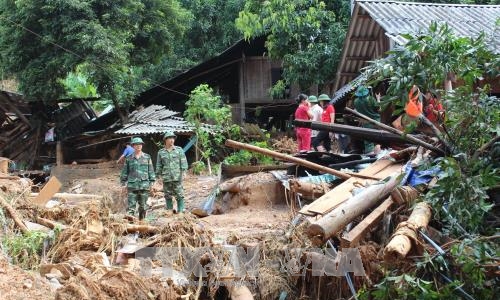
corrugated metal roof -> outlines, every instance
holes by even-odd
[[[130,135],[163,133],[167,131],[172,131],[175,133],[193,133],[193,127],[186,122],[182,117],[177,117],[180,113],[168,109],[160,105],[152,105],[145,108],[141,108],[132,112],[129,116],[129,122],[123,126],[123,128],[114,133],[121,134]],[[215,130],[214,126],[206,124],[201,125],[209,131]]]
[[[486,34],[493,50],[500,53],[499,41],[500,37],[500,31],[494,31],[496,21],[500,16],[500,5],[477,5],[455,4],[421,3],[389,1],[360,0],[356,2],[344,45],[341,59],[335,80],[335,89],[343,87],[357,77],[361,69],[366,65],[368,61],[383,57],[390,48],[391,43],[402,44],[406,41],[400,34],[425,32],[433,21],[440,23],[448,23],[458,36],[475,37],[482,31]]]
[[[493,39],[492,42],[497,44],[500,36],[499,31],[495,32],[495,24],[500,15],[500,5],[478,5],[456,4],[423,3],[407,2],[382,1],[363,0],[357,2],[387,33],[396,36],[403,33],[418,33],[427,30],[433,21],[443,24],[447,22],[450,27],[457,35],[467,37],[476,37],[482,32]]]
[[[151,105],[145,108],[140,108],[132,112],[129,116],[129,123],[125,124],[122,128],[114,133],[130,135],[139,134],[150,134],[163,133],[167,131],[172,131],[176,133],[192,133],[192,128],[182,117],[175,117],[180,113],[168,109],[160,105]]]

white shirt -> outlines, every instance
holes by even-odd
[[[321,121],[321,117],[323,112],[323,108],[319,105],[318,104],[314,104],[311,109],[313,116],[312,121]],[[312,130],[311,135],[311,137],[315,137],[318,135],[319,131],[317,130]]]

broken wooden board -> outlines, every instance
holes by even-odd
[[[351,197],[351,193],[354,188],[358,186],[367,186],[376,182],[375,180],[354,178],[350,178],[337,186],[333,189],[315,201],[311,203],[307,209],[304,208],[299,212],[305,215],[318,214],[324,215]],[[377,177],[382,179],[397,171],[402,169],[402,165],[391,160],[382,159],[373,163],[369,166],[359,172],[360,174]]]
[[[382,217],[386,210],[390,208],[390,206],[394,204],[394,202],[390,196],[383,202],[366,217],[362,221],[346,234],[342,235],[341,242],[343,248],[347,248],[354,247],[358,245],[359,241],[363,237],[365,233],[376,225]]]
[[[45,185],[40,192],[33,201],[34,204],[41,206],[45,206],[46,203],[58,192],[62,185],[60,181],[54,176],[53,175]]]

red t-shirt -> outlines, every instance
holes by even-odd
[[[333,106],[334,105],[328,104],[326,108],[326,109],[323,110],[322,117],[321,119],[323,123],[324,122],[331,123],[331,116],[332,112],[334,115],[335,111],[335,110]]]
[[[308,120],[309,120],[309,116],[307,112],[308,112],[309,108],[307,105],[299,105],[295,112],[295,119]]]

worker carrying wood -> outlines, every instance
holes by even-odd
[[[134,137],[131,141],[132,146],[134,149],[134,153],[126,158],[121,172],[120,179],[122,186],[127,189],[128,195],[128,205],[127,212],[130,216],[135,214],[136,206],[138,206],[139,220],[145,219],[147,207],[147,202],[152,185],[156,179],[154,168],[150,155],[149,155],[141,151],[144,143],[140,137]]]
[[[164,147],[158,153],[156,165],[156,175],[163,180],[163,188],[166,205],[166,210],[172,210],[174,214],[177,212],[182,213],[184,210],[184,193],[182,183],[184,174],[188,167],[187,159],[182,148],[174,145],[176,136],[172,131],[167,131],[164,135]],[[177,204],[177,210],[173,209],[172,196],[175,196]]]

